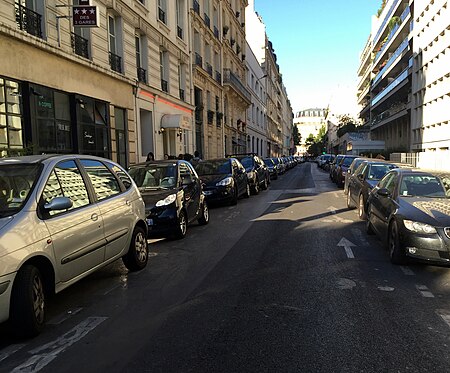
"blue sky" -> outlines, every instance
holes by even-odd
[[[359,55],[364,47],[371,30],[371,19],[380,6],[382,0],[255,0],[255,9],[263,19],[269,39],[272,41],[289,98],[294,112],[311,107],[327,107],[329,103],[337,114],[356,113],[356,93],[357,71],[359,64]]]

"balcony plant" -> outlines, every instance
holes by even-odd
[[[388,25],[389,32],[391,32],[395,27],[396,26],[401,24],[401,20],[400,17],[396,16],[394,16],[389,20]]]

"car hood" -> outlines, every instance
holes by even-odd
[[[230,174],[217,174],[213,175],[201,175],[200,178],[202,182],[203,183],[207,186],[215,186],[215,184],[228,177],[232,177],[231,176]]]
[[[417,221],[439,227],[450,227],[450,199],[440,198],[414,197],[399,197],[399,202],[401,214],[407,219],[410,220]]]
[[[177,189],[163,190],[144,190],[140,189],[140,192],[144,201],[146,208],[147,209],[152,207],[155,206],[155,205],[157,201],[165,199],[169,195],[177,193]]]

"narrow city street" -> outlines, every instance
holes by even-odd
[[[0,372],[312,372],[442,372],[450,370],[450,271],[446,268],[419,265],[397,266],[391,264],[383,244],[376,237],[366,235],[364,222],[359,220],[356,211],[347,209],[344,194],[314,162],[300,165],[271,183],[269,189],[247,199],[240,199],[237,205],[210,208],[211,221],[207,226],[190,225],[185,240],[151,240],[151,257],[146,270],[132,274],[118,261],[83,280],[56,296],[50,303],[48,325],[42,334],[29,341],[13,341],[0,330]]]

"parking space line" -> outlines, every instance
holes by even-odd
[[[430,298],[434,298],[434,296],[429,290],[427,286],[423,285],[416,285],[416,289],[420,292],[423,297]]]
[[[25,362],[14,369],[12,373],[24,372],[33,373],[39,371],[55,359],[70,346],[77,342],[108,318],[106,317],[90,317],[80,323],[75,327],[57,339],[35,349],[30,351],[33,355]]]
[[[439,309],[435,311],[442,319],[447,325],[448,326],[450,327],[450,312],[446,310]]]
[[[405,266],[400,266],[401,271],[406,275],[409,276],[414,276],[415,274],[411,269]]]
[[[24,344],[14,344],[7,347],[0,351],[0,362],[1,362],[21,349],[26,345]]]

